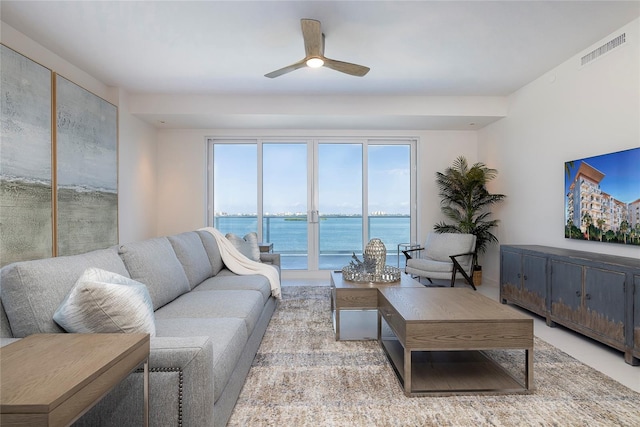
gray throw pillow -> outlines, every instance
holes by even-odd
[[[53,320],[69,333],[147,333],[155,337],[155,319],[150,295],[145,285],[141,283],[118,274],[96,268],[88,268],[77,281],[54,314]]]
[[[248,258],[254,261],[260,262],[260,250],[259,250],[257,233],[252,232],[247,234],[242,238],[232,233],[226,234],[226,238],[233,244],[236,249]]]

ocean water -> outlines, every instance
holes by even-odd
[[[319,221],[320,245],[319,269],[339,269],[348,264],[354,252],[361,260],[364,246],[368,243],[362,240],[362,218],[354,216],[322,216]],[[263,241],[274,244],[274,252],[281,253],[282,269],[308,269],[307,248],[308,243],[307,236],[308,225],[306,217],[272,217],[263,217]],[[387,264],[395,266],[399,265],[397,253],[398,244],[410,242],[410,216],[370,216],[368,236],[381,239],[387,249]],[[242,236],[247,233],[257,231],[257,218],[245,216],[223,216],[215,218],[214,226],[224,233],[232,233]]]

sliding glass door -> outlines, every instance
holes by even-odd
[[[214,185],[214,191],[209,191],[209,224],[225,233],[233,233],[243,237],[247,233],[257,231],[258,193],[257,179],[259,174],[256,166],[258,162],[258,147],[254,141],[234,141],[234,144],[211,144],[209,148],[209,183]]]
[[[273,243],[274,251],[281,253],[281,260],[282,268],[287,269],[304,270],[308,269],[308,248],[309,244],[308,231],[308,191],[307,144],[295,142],[287,143],[267,142],[262,144],[262,239],[267,242]]]
[[[319,238],[317,243],[319,250],[319,269],[339,269],[348,264],[353,253],[361,254],[363,249],[362,243],[363,239],[363,199],[362,195],[363,189],[363,145],[358,143],[323,143],[318,143],[318,157],[317,165],[318,175],[317,195],[318,217],[318,228]]]
[[[398,253],[398,244],[416,242],[411,232],[412,226],[412,199],[411,152],[411,146],[407,144],[396,144],[381,143],[368,146],[367,166],[368,224],[368,238],[381,238],[387,249],[387,264],[395,266],[404,265],[404,256]],[[399,261],[398,256],[403,259]]]
[[[415,141],[340,140],[265,140],[252,141],[210,140],[210,185],[209,198],[210,222],[224,233],[231,232],[242,235],[255,230],[263,242],[273,243],[273,250],[281,254],[282,269],[294,270],[337,270],[350,263],[354,254],[361,259],[364,247],[370,238],[379,237],[387,247],[387,264],[398,265],[398,244],[415,241]]]

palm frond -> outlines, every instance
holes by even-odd
[[[489,207],[504,200],[506,196],[502,194],[490,194],[486,188],[486,184],[497,177],[498,171],[480,162],[474,163],[470,168],[466,159],[461,156],[454,160],[451,166],[445,169],[444,173],[436,171],[436,183],[441,201],[441,210],[445,217],[453,223],[448,223],[441,221],[434,226],[434,230],[439,233],[468,233],[476,235],[477,239],[474,263],[477,263],[477,254],[485,252],[489,244],[498,242],[497,237],[489,231],[497,226],[500,221],[489,219],[491,214]]]

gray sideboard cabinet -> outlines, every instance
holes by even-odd
[[[502,303],[512,303],[545,317],[547,325],[553,326],[557,323],[624,352],[626,362],[633,365],[640,365],[640,258],[621,257],[552,247],[529,245],[501,245],[500,298]]]

